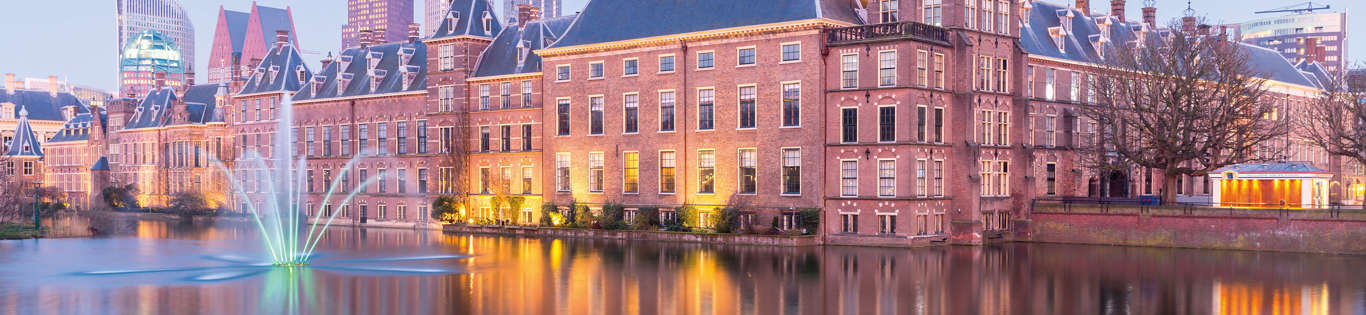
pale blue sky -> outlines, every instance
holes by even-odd
[[[20,77],[42,77],[57,75],[73,83],[114,90],[117,86],[115,31],[115,2],[110,0],[11,0],[0,6],[0,46],[0,73],[15,73]],[[340,45],[340,27],[346,20],[345,0],[310,0],[306,1],[258,0],[259,5],[278,7],[292,6],[300,45],[306,50],[319,53],[307,56],[310,66],[316,67],[317,61],[328,52],[338,50]],[[252,0],[181,0],[189,11],[196,30],[196,72],[203,81],[219,6],[232,10],[246,11]],[[1253,11],[1281,7],[1300,2],[1295,0],[1196,0],[1191,4],[1198,14],[1209,17],[1212,22],[1236,22],[1256,17]],[[1352,42],[1366,35],[1366,22],[1349,22],[1349,60],[1356,62],[1366,61],[1366,47]],[[1332,5],[1334,11],[1349,11],[1349,20],[1359,12],[1366,12],[1366,0],[1325,0],[1314,2]],[[1186,6],[1186,1],[1158,0],[1158,19],[1165,21],[1179,15]],[[566,15],[581,10],[589,0],[564,0]],[[1131,19],[1138,19],[1142,0],[1129,0],[1127,11]],[[1091,0],[1094,10],[1109,10],[1109,0]],[[423,0],[415,0],[415,20],[421,22]],[[1064,2],[1064,0],[1043,0],[1053,2]],[[761,2],[765,0],[734,0]],[[494,1],[499,7],[502,1]]]

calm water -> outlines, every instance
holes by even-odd
[[[698,244],[524,238],[443,234],[438,232],[379,229],[331,228],[320,245],[321,259],[340,262],[389,257],[462,257],[413,261],[372,260],[355,265],[365,268],[223,269],[227,262],[207,258],[255,254],[256,232],[247,226],[220,223],[216,225],[131,220],[101,226],[117,235],[97,238],[0,241],[0,314],[140,313],[308,314],[982,314],[1366,314],[1366,257],[1063,245],[1019,244],[983,247],[946,247],[921,249],[729,247]],[[144,270],[148,272],[116,275],[89,275],[82,272]],[[440,269],[438,274],[414,273]]]

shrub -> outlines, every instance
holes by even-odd
[[[523,196],[515,196],[511,196],[505,197],[507,205],[506,214],[505,218],[511,222],[519,223],[519,215],[526,198]]]
[[[690,205],[683,205],[676,209],[676,219],[669,223],[668,229],[671,231],[691,231],[693,227],[697,227],[697,212],[696,208]]]
[[[721,209],[718,213],[717,219],[713,222],[713,227],[717,233],[734,233],[742,230],[739,220],[741,213],[741,209],[734,207],[726,207]]]
[[[555,222],[554,218],[550,216],[553,213],[558,214],[558,209],[555,203],[547,202],[542,205],[539,215],[540,219],[540,224],[544,226],[555,226],[554,222]],[[559,215],[562,220],[563,216]]]
[[[637,229],[653,229],[660,224],[658,216],[659,209],[655,207],[643,207],[638,209],[636,216],[632,220],[631,225]]]
[[[770,228],[767,234],[777,234],[781,233],[781,215],[772,217]]]
[[[606,203],[602,209],[602,214],[597,221],[599,225],[606,229],[622,229],[627,226],[623,220],[624,208],[621,204],[611,203]]]
[[[810,235],[815,234],[819,231],[821,218],[820,217],[821,208],[808,208],[800,210],[799,214],[800,224],[804,235]]]
[[[597,224],[596,219],[590,210],[587,205],[576,205],[573,210],[574,214],[574,226],[581,228],[590,228]]]
[[[433,219],[448,223],[452,223],[460,220],[458,209],[458,202],[454,196],[441,196],[432,201],[430,216]]]
[[[128,209],[140,207],[135,196],[138,192],[138,188],[132,183],[122,187],[114,186],[104,188],[101,192],[104,202],[111,207],[117,209]]]
[[[566,209],[568,210],[561,213],[564,217],[563,225],[573,227],[577,226],[577,218],[576,214],[578,206],[576,200],[571,200]],[[556,211],[560,211],[557,208]]]
[[[208,206],[208,202],[202,194],[195,192],[184,191],[186,192],[182,192],[176,193],[169,202],[168,210],[184,213],[187,212],[196,212],[209,211]]]

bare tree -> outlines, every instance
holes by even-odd
[[[437,191],[441,194],[453,198],[456,205],[463,205],[467,210],[470,190],[469,183],[467,179],[470,151],[469,113],[462,110],[454,114],[455,125],[447,131],[443,130],[440,136],[444,138],[444,156],[440,164],[444,168],[449,168],[439,173],[440,178],[438,182],[440,186]]]
[[[1173,31],[1166,37],[1157,36],[1108,49],[1104,60],[1097,70],[1099,78],[1093,83],[1099,105],[1082,107],[1081,113],[1101,126],[1097,146],[1111,162],[1125,162],[1160,171],[1163,180],[1161,193],[1164,204],[1174,202],[1178,175],[1199,176],[1223,166],[1279,158],[1285,147],[1281,140],[1289,129],[1286,120],[1272,118],[1274,107],[1271,102],[1261,102],[1267,92],[1265,76],[1253,69],[1244,50],[1237,44],[1214,37]]]
[[[1350,159],[1361,165],[1366,165],[1366,86],[1359,82],[1348,82],[1335,78],[1329,78],[1328,82],[1324,82],[1324,92],[1316,98],[1303,106],[1292,120],[1300,139],[1329,153]]]

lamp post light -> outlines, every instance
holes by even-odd
[[[39,191],[41,187],[42,183],[37,181],[33,182],[34,188],[34,209],[33,216],[35,231],[40,230],[41,224],[40,226],[39,205]]]

